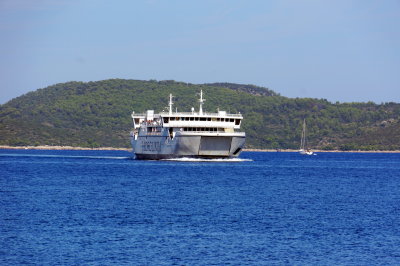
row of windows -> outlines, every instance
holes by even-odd
[[[204,132],[224,132],[224,129],[222,128],[202,128],[204,127],[199,128],[189,127],[184,127],[186,128],[181,128],[181,131],[187,131]],[[159,133],[163,130],[162,129],[161,127],[147,127],[147,133]],[[170,129],[172,129],[171,127]]]
[[[222,128],[196,128],[186,127],[182,129],[184,130],[182,131],[186,131],[203,132],[224,132],[224,129]]]
[[[164,123],[168,123],[170,119],[170,121],[207,121],[226,122],[235,122],[236,126],[240,124],[240,119],[226,118],[220,118],[202,117],[164,117]]]

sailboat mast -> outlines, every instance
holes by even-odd
[[[305,150],[307,148],[306,141],[306,123],[304,118],[303,123],[304,139],[303,143],[304,147]]]
[[[303,121],[303,127],[301,137],[301,141],[300,150],[304,150],[305,146],[305,126],[306,128],[305,122],[305,118]]]

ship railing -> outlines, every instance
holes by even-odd
[[[222,114],[220,113],[216,113],[202,112],[204,113],[200,115],[198,112],[174,112],[171,114],[168,113],[170,112],[160,112],[159,114],[162,116],[197,116],[202,117],[206,116],[221,117],[221,116],[226,117],[242,117],[242,114],[238,113],[239,114],[230,114],[226,113]],[[139,118],[145,118],[147,114],[143,113],[136,113],[132,115],[132,117]]]
[[[146,135],[154,135],[161,136],[162,134],[162,132],[146,132]]]
[[[151,126],[158,127],[162,126],[161,122],[157,121],[144,121],[140,123],[140,125],[145,126]]]
[[[242,114],[231,114],[225,113],[223,114],[219,113],[215,113],[203,112],[201,115],[197,112],[173,112],[171,115],[167,112],[161,112],[160,115],[165,116],[202,116],[200,117],[209,116],[214,116],[233,117],[242,117]]]

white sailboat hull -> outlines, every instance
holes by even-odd
[[[306,151],[302,149],[300,149],[299,152],[300,154],[305,155],[312,155],[315,154],[311,151]]]

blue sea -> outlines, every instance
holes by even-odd
[[[119,151],[68,151],[0,150],[0,265],[172,265],[385,265],[400,265],[400,154],[356,153],[320,153],[315,156],[302,156],[296,153],[243,152],[238,160],[203,161],[189,160],[165,161],[143,161],[133,160],[130,153]]]

